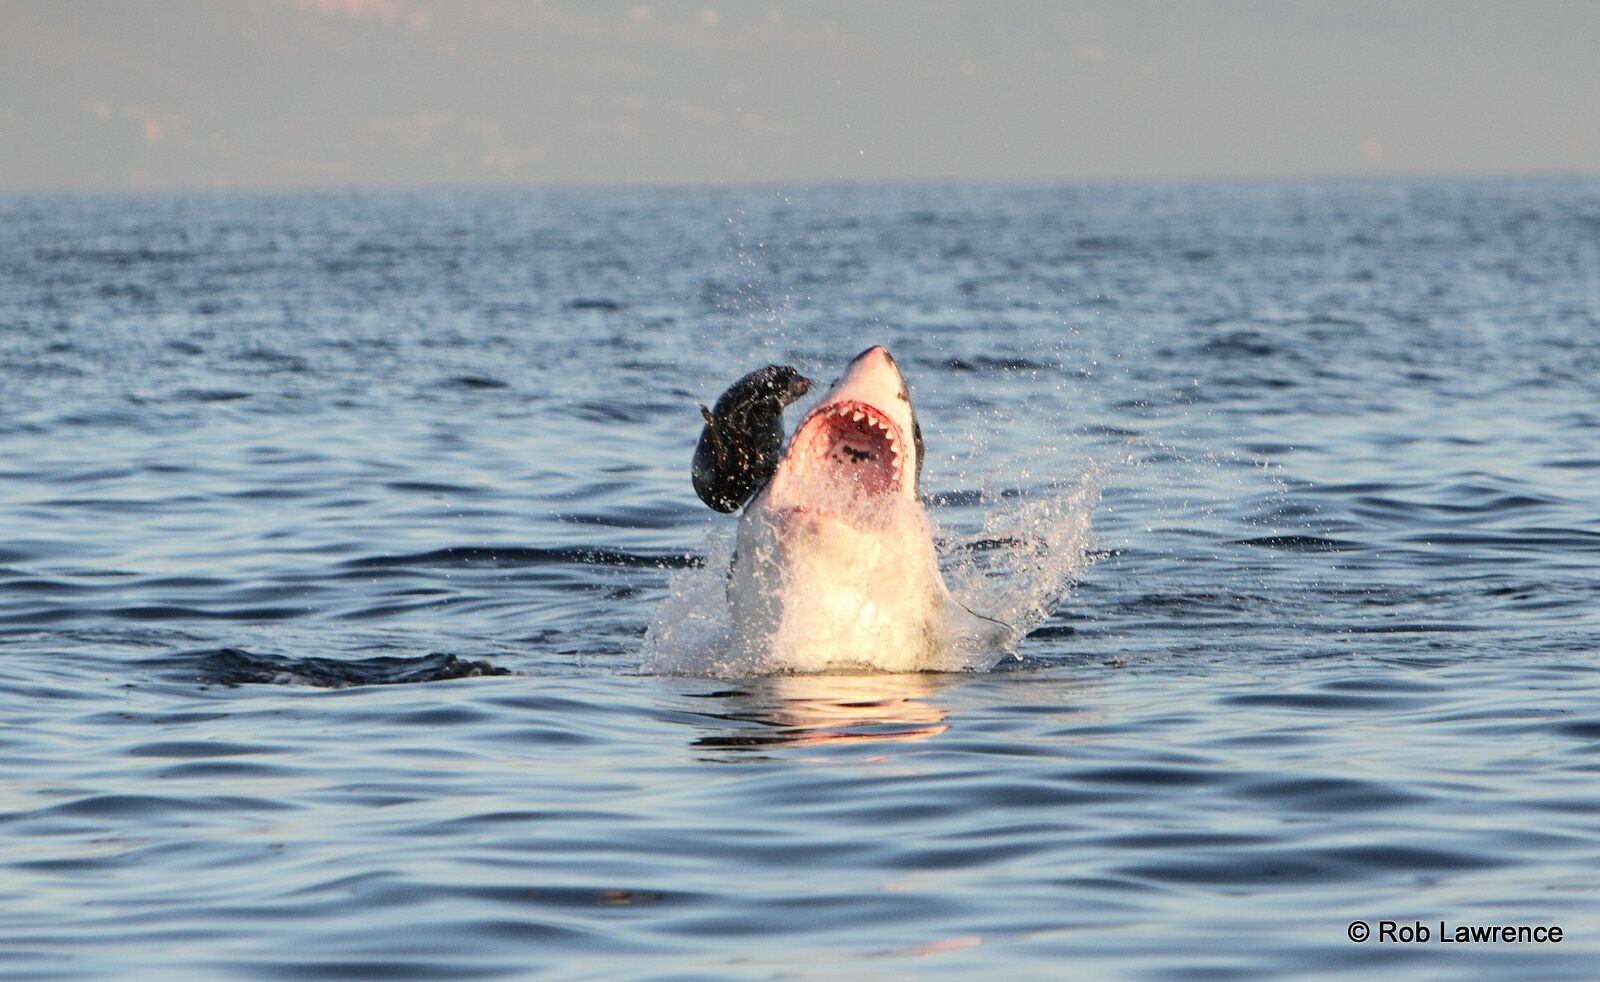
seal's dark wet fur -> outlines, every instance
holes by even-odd
[[[694,487],[701,500],[717,511],[730,513],[739,509],[770,480],[781,457],[784,437],[782,410],[809,390],[810,381],[790,366],[770,365],[742,377],[717,400],[714,408],[700,407],[705,423],[694,455],[692,473]]]

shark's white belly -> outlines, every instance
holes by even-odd
[[[758,499],[741,519],[728,587],[732,643],[743,657],[756,657],[774,670],[805,672],[856,669],[886,671],[938,670],[959,666],[959,625],[951,623],[953,610],[970,617],[951,600],[940,575],[927,519],[919,504],[903,501],[893,511],[864,522],[813,509],[773,509]]]

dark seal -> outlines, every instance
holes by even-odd
[[[718,399],[714,408],[700,407],[705,423],[693,459],[692,476],[694,487],[701,500],[717,511],[728,513],[738,510],[772,478],[781,457],[784,434],[782,410],[808,391],[811,382],[790,366],[770,365],[742,377]]]

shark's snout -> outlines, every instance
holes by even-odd
[[[851,367],[859,365],[870,368],[883,367],[894,367],[898,372],[898,366],[887,348],[881,345],[876,345],[862,352],[852,360]]]

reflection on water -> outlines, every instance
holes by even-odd
[[[961,676],[924,673],[898,674],[802,675],[752,679],[734,690],[719,691],[706,697],[721,700],[722,710],[705,715],[740,724],[728,732],[695,739],[695,747],[740,750],[786,745],[803,745],[850,741],[926,741],[946,731],[949,709],[934,698]]]

